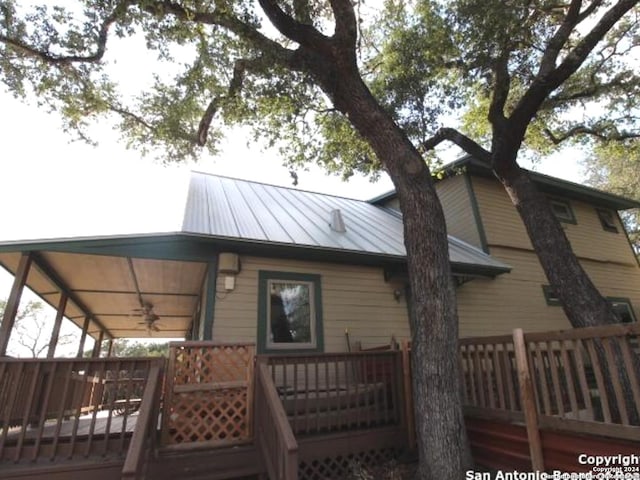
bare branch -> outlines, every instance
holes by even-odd
[[[421,148],[426,152],[431,150],[444,141],[447,140],[455,144],[467,153],[480,160],[488,164],[491,164],[491,156],[490,152],[468,137],[457,130],[452,128],[441,128],[435,135],[421,144]]]

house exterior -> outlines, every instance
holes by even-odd
[[[183,222],[170,232],[84,238],[0,242],[0,264],[15,276],[0,328],[0,472],[4,478],[211,478],[228,479],[260,474],[287,480],[341,478],[356,464],[377,465],[415,447],[411,383],[411,349],[406,341],[399,350],[378,347],[409,338],[402,220],[393,191],[368,202],[197,173],[192,175]],[[449,230],[449,257],[457,291],[461,337],[459,344],[463,405],[475,459],[490,468],[575,471],[578,451],[636,453],[639,430],[632,417],[640,415],[640,386],[634,372],[631,340],[640,334],[635,315],[640,299],[640,270],[615,211],[640,206],[637,202],[532,173],[541,189],[553,197],[554,211],[566,221],[567,233],[587,271],[629,324],[557,332],[568,324],[549,289],[520,221],[499,183],[480,165],[465,158],[437,183]],[[17,359],[5,357],[21,293],[26,285],[58,310],[47,359]],[[100,357],[102,341],[146,336],[187,339],[170,344],[169,359]],[[77,358],[55,358],[57,334],[64,316],[83,328]],[[624,398],[616,370],[631,384],[633,399]],[[86,336],[96,339],[92,358],[83,358]],[[611,372],[616,395],[610,396],[604,383]],[[604,358],[594,353],[597,341],[604,345]],[[621,350],[622,363],[612,354],[612,345]],[[351,352],[357,341],[365,351]]]
[[[445,177],[437,183],[436,188],[444,209],[449,234],[465,241],[512,267],[510,273],[490,279],[477,279],[458,287],[457,294],[461,336],[504,334],[521,327],[527,331],[548,331],[571,327],[557,299],[553,295],[521,220],[503,187],[486,166],[470,157],[466,157],[449,165]],[[640,306],[640,268],[617,211],[640,207],[639,202],[617,196],[584,186],[530,171],[532,178],[540,190],[547,195],[580,262],[603,295],[609,298],[624,322],[636,321]],[[373,204],[398,209],[398,202],[393,191],[371,200]]]
[[[174,232],[142,235],[0,243],[0,264],[15,275],[23,255],[29,251],[36,266],[24,282],[56,308],[65,294],[65,315],[95,338],[142,337],[146,336],[257,343],[258,353],[346,351],[357,341],[365,348],[409,337],[405,292],[406,280],[401,214],[393,191],[367,202],[203,174],[193,173],[182,225]],[[507,333],[520,326],[527,331],[555,330],[570,326],[549,287],[519,217],[499,182],[479,163],[467,157],[450,166],[437,186],[447,222],[452,270],[456,280],[461,337]],[[533,180],[548,194],[578,257],[598,288],[613,301],[624,321],[635,321],[640,307],[640,268],[616,211],[640,206],[638,202],[532,172]],[[148,304],[158,319],[151,330],[141,314]]]

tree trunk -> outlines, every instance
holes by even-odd
[[[620,322],[611,305],[599,292],[579,262],[559,222],[552,211],[546,197],[539,192],[525,171],[518,167],[507,169],[495,170],[520,215],[541,265],[550,284],[561,301],[565,314],[574,328],[613,324]],[[620,367],[619,375],[631,424],[640,425],[640,416],[634,400],[631,386],[628,378]],[[605,368],[608,363],[601,343],[596,341],[596,349],[601,365]],[[610,377],[605,375],[607,392],[610,398],[615,398],[615,392]],[[628,375],[640,375],[640,360],[634,355],[635,372],[628,372]],[[623,365],[622,355],[618,348],[613,348],[618,365]],[[620,419],[615,402],[611,405],[614,421]]]
[[[341,66],[334,63],[315,70],[318,81],[338,109],[346,115],[357,130],[370,144],[394,183],[403,215],[404,233],[411,295],[410,316],[412,351],[413,392],[420,464],[418,477],[425,480],[461,479],[472,465],[462,410],[461,395],[458,388],[460,375],[458,356],[458,325],[456,299],[448,252],[448,241],[444,216],[429,170],[421,156],[403,132],[375,100],[361,79],[354,64]]]

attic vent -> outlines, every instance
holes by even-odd
[[[346,228],[340,209],[336,209],[331,211],[331,219],[329,225],[332,230],[342,233],[346,232]]]

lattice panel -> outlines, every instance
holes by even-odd
[[[365,470],[369,467],[377,466],[396,458],[400,452],[395,448],[384,448],[382,449],[375,449],[349,454],[338,455],[321,459],[300,462],[298,469],[298,476],[300,480],[320,480],[339,479],[355,477],[360,477],[357,471]]]
[[[191,346],[179,347],[175,349],[174,385],[180,385],[198,383],[244,381],[248,380],[248,364],[253,361],[253,347],[246,345],[213,345],[211,346]]]
[[[173,397],[173,407],[168,420],[168,443],[173,444],[199,442],[229,442],[244,441],[250,438],[250,432],[247,415],[248,396],[246,388],[225,388],[211,392],[201,391],[185,393],[175,393]]]

